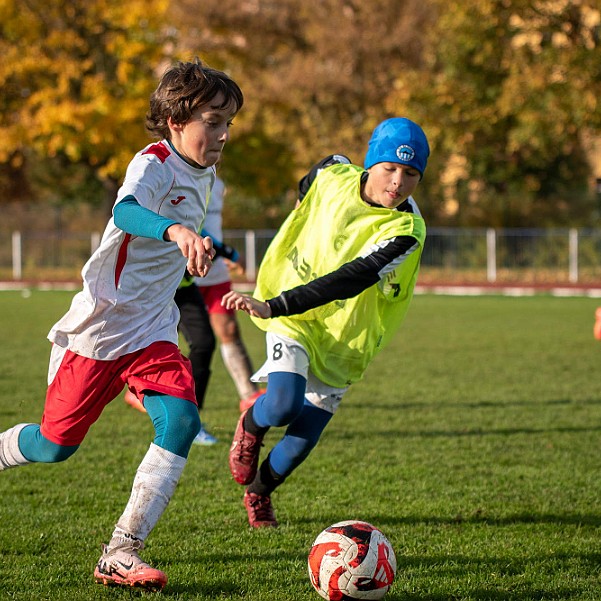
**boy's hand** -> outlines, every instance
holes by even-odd
[[[165,233],[165,239],[171,241],[176,242],[183,255],[188,260],[187,269],[191,275],[196,276],[203,277],[207,275],[212,265],[212,260],[215,254],[211,237],[203,237],[191,230],[180,224],[174,224],[167,229]]]
[[[223,296],[221,303],[222,306],[231,310],[242,310],[254,317],[266,319],[271,317],[271,308],[267,302],[260,301],[250,296],[234,291],[230,291]]]

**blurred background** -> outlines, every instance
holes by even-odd
[[[361,165],[372,129],[384,118],[404,115],[423,125],[433,149],[426,174],[415,195],[430,228],[421,277],[428,281],[555,283],[601,285],[601,6],[599,0],[171,0],[0,0],[0,270],[0,280],[78,279],[79,272],[104,227],[126,167],[133,154],[151,140],[143,127],[149,96],[168,64],[197,57],[210,66],[226,71],[243,89],[246,104],[235,120],[220,172],[228,187],[224,216],[227,239],[245,255],[250,280],[271,236],[295,203],[298,178],[326,154],[343,153]]]

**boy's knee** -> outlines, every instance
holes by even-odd
[[[192,442],[199,432],[201,428],[201,421],[196,406],[192,403],[188,402],[188,410],[178,415],[177,419],[173,421],[171,426],[174,430],[174,434],[184,440],[186,444],[192,444]]]
[[[260,420],[274,427],[280,427],[290,424],[301,413],[305,399],[306,379],[297,374],[286,372],[275,372],[270,374],[265,397],[259,399],[256,404],[258,410],[262,415]]]
[[[57,445],[53,443],[47,443],[44,454],[45,456],[44,462],[51,463],[56,463],[64,461],[71,457],[77,450],[80,446],[65,446]]]
[[[265,408],[265,415],[270,426],[277,427],[281,427],[290,424],[299,414],[302,409],[303,400],[295,403],[293,399],[291,403],[283,403],[271,404]]]

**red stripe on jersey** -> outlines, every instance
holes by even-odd
[[[119,280],[127,259],[127,249],[132,237],[132,235],[127,232],[122,243],[118,252],[117,261],[115,271],[115,288],[118,289]]]
[[[152,145],[148,148],[142,153],[143,155],[148,154],[152,154],[158,157],[161,162],[164,163],[166,159],[171,153],[168,147],[165,146],[161,141]]]

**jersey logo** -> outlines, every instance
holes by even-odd
[[[171,199],[170,201],[172,205],[177,205],[181,203],[186,197],[184,196],[179,196],[175,199]]]

